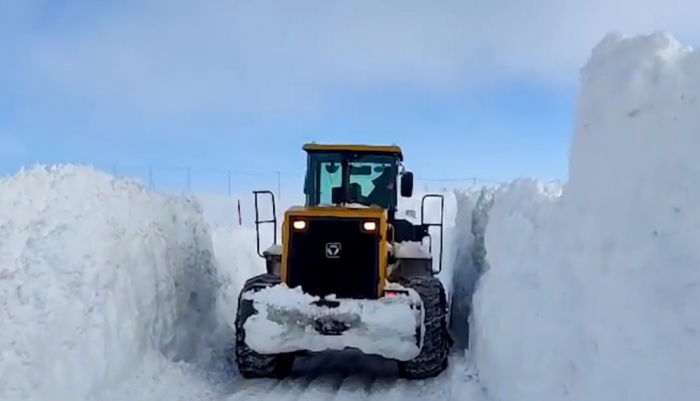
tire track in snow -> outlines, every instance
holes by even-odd
[[[277,386],[281,383],[281,381],[264,379],[260,379],[246,380],[241,377],[237,377],[231,385],[234,390],[232,395],[231,400],[255,400],[257,401],[268,394],[272,393]]]
[[[315,377],[310,377],[306,378],[302,377],[297,378],[293,377],[281,381],[279,385],[272,391],[262,398],[263,401],[294,401],[301,400],[308,387],[314,382]]]
[[[342,401],[365,400],[369,397],[374,380],[373,374],[363,374],[361,375],[355,375],[347,377],[341,384],[341,385],[332,401]]]
[[[473,374],[469,370],[468,362],[464,356],[452,354],[449,368],[438,377],[422,380],[411,381],[398,378],[394,362],[366,356],[360,354],[350,355],[330,354],[328,355],[302,358],[297,362],[291,376],[282,380],[264,379],[247,380],[239,377],[229,387],[232,391],[223,399],[227,401],[342,401],[356,400],[377,401],[461,401],[486,401],[485,396]]]

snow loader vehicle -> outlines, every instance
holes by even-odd
[[[413,190],[413,174],[404,169],[402,150],[399,146],[325,145],[310,143],[303,146],[308,156],[304,188],[305,204],[285,210],[281,230],[281,244],[277,243],[277,216],[274,193],[270,191],[254,191],[256,216],[257,252],[266,262],[266,273],[250,278],[240,292],[236,320],[235,363],[244,378],[281,378],[290,374],[296,355],[332,350],[356,349],[366,354],[378,355],[397,362],[400,376],[409,379],[420,379],[438,375],[447,367],[449,350],[452,340],[448,331],[448,303],[445,290],[437,276],[442,267],[444,199],[439,193],[422,196],[420,221],[397,217],[398,196],[411,198]],[[440,202],[440,221],[433,223],[425,222],[425,204],[429,198]],[[273,245],[261,251],[261,225],[272,225]],[[434,269],[433,242],[429,228],[438,228],[440,253]],[[261,219],[259,198],[269,196],[271,218]]]

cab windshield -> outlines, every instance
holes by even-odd
[[[342,203],[357,203],[369,206],[378,206],[384,208],[393,208],[396,204],[396,160],[393,156],[375,155],[363,155],[349,159],[337,154],[312,154],[309,158],[309,168],[306,180],[307,206],[322,205],[332,205]]]

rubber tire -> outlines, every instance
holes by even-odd
[[[450,345],[450,338],[447,327],[447,304],[446,295],[443,285],[436,277],[412,277],[402,284],[416,291],[422,299],[425,313],[424,318],[424,330],[423,345],[418,356],[411,360],[398,362],[400,376],[410,380],[423,379],[437,376],[447,368]]]
[[[261,284],[272,286],[280,284],[280,278],[272,274],[262,274],[246,281],[244,286],[239,295],[238,302],[238,309],[235,324],[236,331],[235,352],[235,359],[238,370],[243,377],[248,379],[257,378],[270,378],[281,379],[289,375],[292,369],[295,357],[295,354],[261,354],[254,351],[246,344],[245,339],[246,334],[243,326],[247,319],[251,316],[257,313],[251,300],[242,300],[242,294]]]

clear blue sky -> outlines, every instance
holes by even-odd
[[[301,147],[305,141],[398,144],[405,148],[407,164],[419,178],[453,178],[474,176],[504,181],[521,175],[555,180],[566,178],[568,145],[572,134],[578,74],[592,48],[610,29],[643,33],[672,24],[679,35],[695,39],[695,25],[686,12],[650,19],[647,12],[629,12],[608,1],[591,0],[588,18],[572,3],[564,1],[554,10],[548,0],[534,0],[527,6],[512,1],[484,2],[448,0],[440,3],[390,0],[385,2],[263,1],[111,0],[99,2],[68,0],[31,0],[0,3],[0,173],[10,173],[27,164],[64,162],[85,163],[146,179],[151,165],[157,186],[185,187],[186,167],[191,167],[192,187],[225,190],[227,169],[232,171],[235,188],[276,185],[274,171],[282,171],[285,186],[296,185],[305,164]],[[645,0],[640,9],[653,10],[657,2]]]

